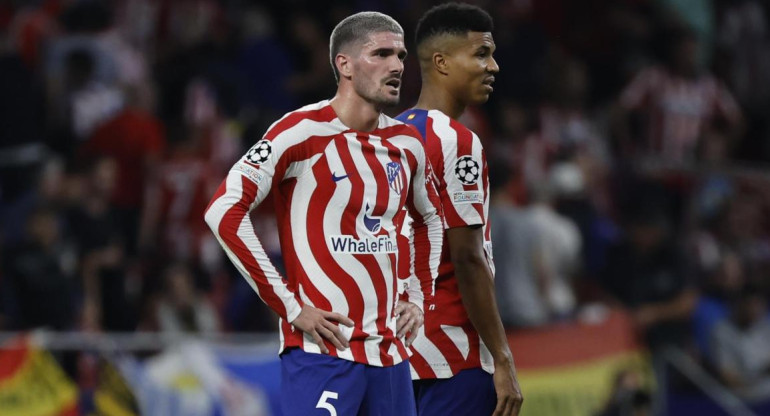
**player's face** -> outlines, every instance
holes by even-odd
[[[404,67],[404,60],[407,53],[402,35],[390,32],[378,32],[370,35],[368,40],[362,47],[359,55],[353,59],[353,69],[352,78],[354,89],[358,95],[379,107],[388,106],[398,104],[400,94],[401,78]]]
[[[460,100],[469,105],[477,105],[486,102],[493,90],[492,86],[495,80],[495,74],[500,70],[493,56],[496,47],[490,32],[468,32],[466,36],[457,40],[448,56],[452,69],[449,73],[449,81],[452,85],[456,95]]]

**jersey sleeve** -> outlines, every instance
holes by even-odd
[[[432,179],[432,169],[421,145],[416,155],[417,165],[415,172],[410,184],[411,188],[406,203],[409,216],[412,221],[410,240],[410,280],[406,293],[408,300],[424,310],[424,305],[432,303],[436,278],[437,278],[443,239],[443,233],[440,201]]]
[[[649,101],[649,96],[651,92],[659,82],[658,71],[654,68],[648,68],[642,70],[634,77],[629,85],[621,93],[619,102],[622,107],[629,110],[637,110],[647,105]]]
[[[482,225],[486,223],[484,204],[487,197],[488,185],[486,159],[479,137],[463,126],[437,125],[442,121],[437,119],[434,131],[437,137],[429,143],[432,153],[431,162],[435,165],[441,163],[441,172],[437,173],[438,189],[445,219],[445,228]]]
[[[714,102],[715,112],[718,116],[722,117],[731,123],[738,123],[742,119],[740,107],[735,99],[725,85],[720,82],[716,81],[716,92]]]
[[[255,144],[230,170],[226,178],[221,184],[210,202],[205,214],[205,219],[229,258],[238,270],[263,301],[282,318],[291,323],[300,313],[302,306],[299,294],[289,289],[286,282],[269,259],[254,230],[249,213],[265,199],[273,183],[278,183],[284,178],[296,175],[297,163],[293,163],[287,134],[276,134],[272,131],[268,131],[264,138]]]

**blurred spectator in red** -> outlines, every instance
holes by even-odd
[[[216,189],[215,179],[219,176],[213,173],[208,162],[202,155],[200,149],[188,135],[186,130],[180,133],[185,136],[171,144],[168,155],[159,165],[157,180],[148,185],[148,191],[144,209],[142,229],[143,233],[141,243],[144,249],[152,251],[165,258],[189,261],[199,267],[205,239],[212,238],[202,218],[210,197]],[[150,250],[157,247],[161,250]]]
[[[152,97],[144,94],[148,91],[135,88],[127,89],[127,106],[120,113],[97,129],[80,150],[81,157],[87,160],[102,157],[113,158],[117,164],[117,182],[110,199],[119,217],[119,221],[125,237],[128,250],[132,253],[136,247],[142,207],[147,183],[156,179],[158,166],[166,146],[165,133],[162,124],[151,113]]]
[[[157,312],[157,320],[160,331],[176,334],[189,333],[211,334],[220,331],[219,319],[210,303],[203,294],[196,289],[190,267],[183,263],[175,263],[166,268],[164,272],[165,291],[158,305]]]
[[[221,178],[242,154],[243,150],[241,144],[240,131],[234,123],[229,120],[223,112],[214,88],[211,83],[201,78],[194,78],[186,85],[184,99],[183,119],[191,141],[191,145],[197,148],[201,156],[206,159],[213,173]]]
[[[45,43],[57,34],[60,28],[57,21],[62,9],[63,0],[45,0],[36,5],[30,5],[16,6],[10,24],[11,41],[18,49],[28,69],[33,70],[39,69],[39,63],[43,57],[41,51]]]
[[[752,400],[770,399],[770,330],[770,317],[768,316],[767,299],[760,289],[747,284],[734,300],[729,318],[718,323],[712,332],[711,345],[715,367],[721,379],[745,398]]]
[[[712,75],[698,67],[697,60],[698,40],[690,31],[679,29],[666,38],[667,44],[666,65],[649,67],[640,71],[622,93],[613,118],[615,134],[622,156],[653,155],[669,162],[691,162],[697,159],[699,148],[703,146],[703,137],[714,128],[723,133],[714,137],[724,137],[732,143],[739,139],[742,131],[743,121],[740,109],[729,91]],[[645,137],[635,137],[630,112],[641,116],[640,129]]]

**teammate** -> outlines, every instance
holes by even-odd
[[[398,103],[405,50],[402,27],[390,17],[376,12],[362,12],[341,20],[330,37],[330,58],[339,87],[334,98],[294,110],[272,125],[265,134],[231,170],[207,208],[206,220],[234,264],[261,297],[281,318],[282,407],[285,415],[414,415],[415,406],[406,348],[400,336],[408,333],[407,347],[423,322],[422,302],[430,303],[443,239],[440,206],[420,137],[414,128],[381,114],[385,107]],[[286,274],[283,278],[270,263],[251,226],[248,212],[273,191]],[[397,279],[398,252],[396,238],[407,213],[415,220],[415,274],[421,284],[410,288],[410,303],[396,301],[405,285]]]
[[[464,4],[451,3],[433,7],[419,20],[416,31],[416,46],[422,74],[422,90],[416,106],[396,118],[416,126],[423,136],[428,157],[433,167],[445,218],[446,233],[434,298],[435,305],[425,312],[425,323],[412,347],[413,355],[410,361],[419,415],[517,415],[522,403],[522,395],[516,377],[513,359],[495,302],[492,253],[489,224],[487,220],[489,192],[486,160],[479,137],[456,120],[468,106],[487,102],[498,68],[493,56],[495,45],[491,33],[493,26],[491,17],[480,8]]]

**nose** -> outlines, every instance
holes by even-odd
[[[391,73],[396,74],[400,74],[404,71],[404,67],[405,67],[404,63],[398,56],[394,56],[391,60],[390,71]]]
[[[498,73],[500,68],[499,67],[495,59],[490,57],[490,61],[487,66],[487,71],[494,74]]]

